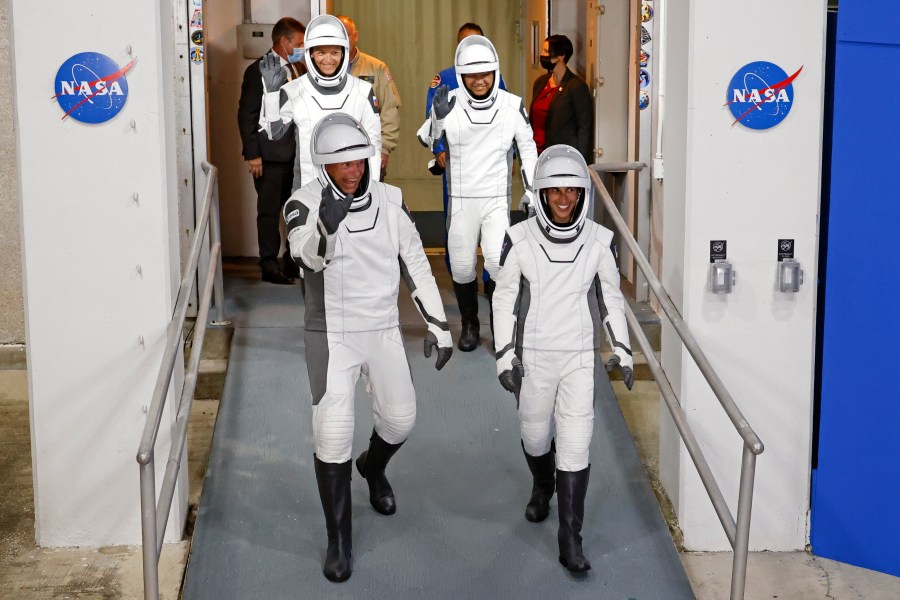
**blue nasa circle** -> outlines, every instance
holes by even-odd
[[[84,123],[95,124],[106,122],[116,116],[122,109],[127,101],[128,93],[127,81],[118,64],[106,55],[94,52],[85,52],[74,55],[64,62],[57,72],[54,85],[55,96],[60,107],[65,115]]]
[[[790,77],[783,69],[771,62],[759,61],[745,65],[734,74],[728,87],[726,101],[735,121],[749,128],[759,130],[771,128],[782,122],[788,116],[794,101],[794,92],[792,84],[780,85]]]

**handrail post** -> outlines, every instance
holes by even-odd
[[[218,243],[221,244],[221,228],[219,220],[219,189],[217,177],[217,168],[208,163],[204,162],[203,167],[208,174],[208,182],[212,186],[210,202],[210,247]],[[216,312],[216,318],[213,325],[226,325],[230,323],[225,320],[225,309],[222,260],[221,255],[215,270],[214,301]]]
[[[159,596],[158,566],[159,562],[159,553],[157,548],[155,480],[154,460],[151,458],[149,463],[140,465],[140,483],[143,563],[143,584],[145,600],[158,600]]]
[[[732,574],[731,600],[743,600],[745,588],[751,518],[752,500],[754,488],[756,454],[745,444],[743,448],[736,527]]]

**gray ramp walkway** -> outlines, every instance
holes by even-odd
[[[597,386],[595,429],[591,452],[592,470],[586,505],[584,546],[594,569],[583,576],[572,576],[557,563],[555,498],[547,522],[529,524],[522,515],[532,486],[519,442],[514,400],[496,381],[494,361],[484,345],[469,354],[457,352],[440,373],[422,355],[423,329],[409,301],[401,302],[405,341],[418,395],[418,420],[412,435],[387,470],[397,497],[398,512],[389,518],[376,513],[368,503],[366,482],[353,472],[353,577],[343,584],[331,584],[320,573],[327,539],[315,482],[308,382],[303,355],[302,309],[298,287],[276,287],[233,275],[227,278],[230,317],[237,325],[182,597],[188,600],[234,598],[365,598],[398,600],[408,598],[571,598],[676,599],[694,597],[604,372]],[[358,385],[354,457],[366,447],[372,425],[371,400]],[[452,322],[459,320],[441,261],[433,261]]]

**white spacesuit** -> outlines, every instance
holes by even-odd
[[[517,147],[526,190],[530,190],[537,156],[532,130],[521,98],[500,89],[499,59],[492,43],[481,35],[471,35],[462,40],[456,50],[455,65],[459,87],[451,91],[444,86],[436,91],[430,116],[418,131],[419,140],[429,148],[443,139],[447,149],[446,180],[450,199],[447,214],[448,250],[452,276],[463,323],[459,346],[464,351],[473,350],[478,342],[478,327],[476,285],[476,254],[479,238],[486,270],[494,276],[499,269],[500,247],[509,222],[508,215],[510,201],[512,149]],[[465,77],[482,73],[493,73],[493,85],[479,96],[466,84]]]
[[[493,301],[497,372],[503,386],[517,395],[522,444],[534,481],[533,494],[526,510],[526,519],[539,522],[546,518],[555,486],[559,496],[560,529],[559,533],[560,561],[572,571],[589,570],[590,566],[582,554],[580,533],[589,469],[588,454],[593,428],[594,380],[599,363],[600,333],[604,330],[615,353],[606,368],[621,367],[629,390],[633,380],[633,363],[616,262],[610,247],[612,232],[586,218],[592,186],[583,156],[571,146],[557,145],[546,149],[539,158],[535,175],[536,215],[508,229],[504,240],[500,269]]]
[[[396,511],[395,497],[384,473],[388,461],[408,437],[416,418],[416,399],[399,326],[397,301],[399,282],[404,279],[427,326],[424,351],[427,358],[436,348],[438,369],[442,368],[452,353],[452,342],[441,299],[418,233],[398,188],[377,182],[367,159],[377,152],[361,125],[349,115],[334,112],[318,123],[313,131],[312,160],[317,167],[317,177],[291,196],[283,209],[293,256],[305,272],[305,344],[312,399],[316,473],[330,542],[323,572],[332,581],[342,581],[350,576],[350,463],[354,425],[354,389],[362,367],[367,364],[373,394],[374,426],[369,447],[355,462],[360,473],[368,482],[372,507],[386,515]]]
[[[351,115],[363,125],[376,149],[375,155],[369,159],[374,180],[380,177],[381,145],[381,127],[378,103],[371,84],[348,74],[349,58],[349,39],[343,24],[333,15],[321,15],[311,20],[306,30],[305,39],[307,73],[287,83],[266,78],[280,78],[271,65],[260,63],[266,90],[260,120],[271,139],[278,139],[286,134],[292,121],[296,124],[297,141],[292,192],[314,180],[316,176],[310,153],[310,141],[313,128],[324,116],[338,111]],[[336,71],[327,77],[313,59],[314,48],[325,46],[337,46],[343,49],[340,63]]]

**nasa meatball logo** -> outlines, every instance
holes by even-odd
[[[726,104],[734,117],[733,126],[739,123],[751,129],[762,130],[774,127],[782,122],[790,112],[794,102],[794,90],[792,84],[802,70],[802,66],[790,76],[779,66],[769,62],[757,61],[746,65],[737,71],[732,78],[728,88]]]
[[[128,97],[128,85],[125,75],[134,66],[136,58],[121,68],[111,57],[95,52],[85,52],[74,55],[64,62],[57,72],[54,87],[55,92],[54,96],[63,112],[63,120],[69,117],[84,123],[97,124],[105,122],[116,116],[123,109]]]

